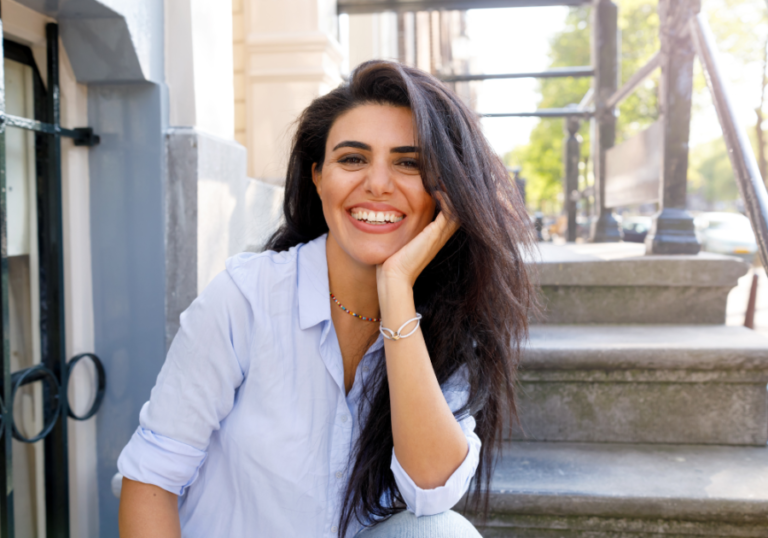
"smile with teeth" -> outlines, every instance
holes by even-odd
[[[389,223],[395,223],[401,221],[404,217],[404,215],[398,212],[387,211],[383,212],[372,211],[359,208],[353,208],[350,212],[353,218],[359,221],[375,225],[381,225]]]

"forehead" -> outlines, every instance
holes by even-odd
[[[375,104],[368,104],[358,106],[340,116],[333,124],[328,136],[327,146],[333,148],[338,143],[344,141],[356,141],[365,143],[373,147],[380,146],[387,148],[408,145],[415,145],[412,113],[409,108]]]

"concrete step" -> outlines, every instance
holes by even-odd
[[[733,537],[754,538],[768,536],[768,448],[704,446],[507,442],[492,481],[490,506],[491,516],[480,532],[486,537],[549,538]]]
[[[507,437],[537,441],[569,441],[635,443],[677,443],[743,445],[765,445],[768,440],[768,338],[747,328],[719,325],[541,325],[533,326],[520,369],[519,411],[524,434],[517,429]]]
[[[646,256],[644,245],[630,243],[558,245],[539,243],[541,257],[537,261],[540,283],[546,305],[544,323],[555,324],[581,323],[724,324],[727,294],[748,270],[748,265],[738,258],[707,253],[691,256]]]

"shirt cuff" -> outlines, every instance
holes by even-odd
[[[123,476],[131,480],[157,486],[176,495],[182,495],[185,489],[194,482],[198,475],[200,467],[206,459],[207,453],[189,445],[155,433],[150,430],[139,427],[121,453],[117,463],[118,469]]]
[[[408,509],[418,517],[439,514],[449,510],[456,505],[469,488],[470,483],[474,475],[479,459],[480,440],[472,434],[467,436],[468,444],[468,452],[464,460],[448,479],[444,485],[433,489],[423,489],[416,485],[412,479],[401,466],[393,450],[392,454],[391,469],[401,494],[406,503]]]

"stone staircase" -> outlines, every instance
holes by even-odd
[[[522,429],[510,430],[491,487],[491,515],[481,531],[483,536],[529,538],[768,537],[768,339],[746,328],[724,326],[727,294],[749,267],[735,258],[704,254],[696,256],[645,256],[643,244],[599,244],[556,246],[543,244],[538,276],[547,302],[546,323],[533,326],[520,373],[520,414]]]

